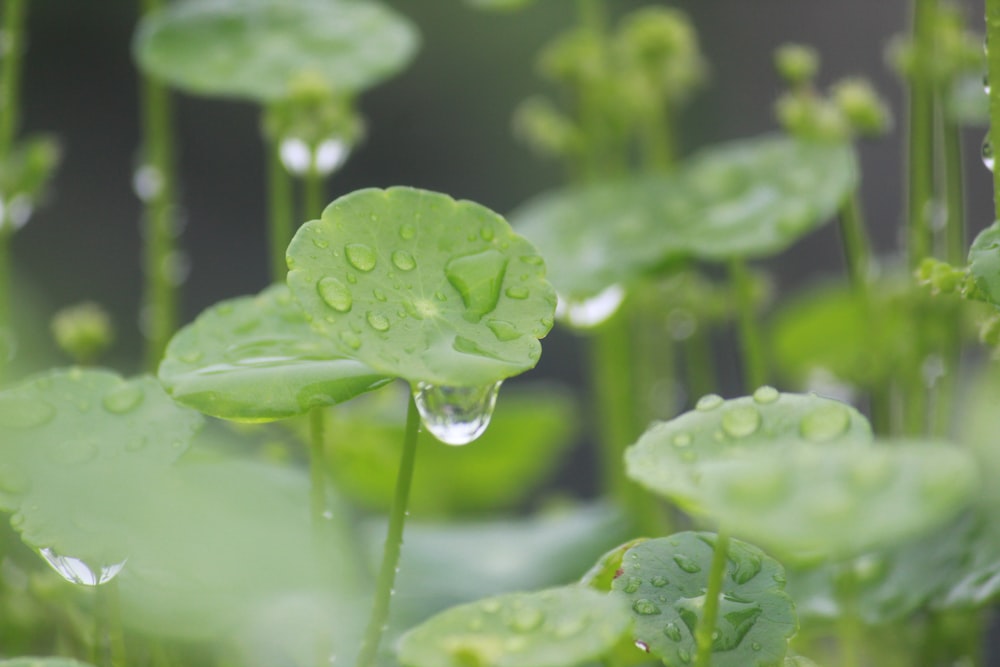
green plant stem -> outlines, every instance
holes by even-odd
[[[316,407],[309,412],[309,442],[310,500],[311,517],[314,529],[318,531],[323,522],[326,508],[326,467],[324,434],[325,430],[325,412],[323,407]]]
[[[945,256],[948,262],[956,266],[962,266],[966,261],[967,252],[966,239],[964,174],[963,166],[963,154],[961,142],[961,127],[954,123],[942,118],[942,140],[947,216],[946,239],[945,243],[946,251]]]
[[[710,333],[707,323],[701,322],[693,335],[683,343],[683,351],[685,358],[685,374],[690,395],[695,399],[711,392],[717,387],[715,380],[715,368],[712,350]]]
[[[271,138],[266,138],[268,157],[269,219],[269,241],[271,277],[272,282],[283,282],[287,273],[286,251],[293,235],[293,212],[292,179],[282,163],[280,155],[280,142]]]
[[[1000,46],[1000,12],[1000,0],[985,0],[986,34],[987,44],[994,46],[988,49],[987,57],[988,79],[990,86],[989,102],[990,124],[990,140],[993,146],[1000,146]],[[1000,169],[993,169],[994,195],[994,218],[1000,217]]]
[[[658,99],[646,112],[642,120],[640,148],[646,169],[652,171],[669,171],[675,162],[675,150],[672,123],[668,108],[662,99]]]
[[[716,541],[705,594],[705,601],[702,616],[695,630],[695,637],[697,648],[695,667],[710,667],[711,663],[713,636],[715,631],[720,599],[728,557],[729,543],[729,537],[728,532],[720,528]]]
[[[96,587],[95,598],[94,636],[91,657],[95,664],[101,667],[128,667],[125,639],[122,625],[118,586],[115,579]]]
[[[411,484],[413,475],[420,418],[412,394],[409,401],[403,447],[397,479],[395,493],[389,517],[389,522],[381,566],[377,579],[375,597],[372,612],[366,631],[357,663],[357,667],[372,667],[375,663],[378,650],[388,617],[391,598],[398,566]]]
[[[867,286],[872,256],[868,237],[862,217],[860,203],[856,189],[844,203],[841,207],[839,217],[840,235],[847,269],[850,280],[855,289],[860,293],[867,293]]]
[[[312,219],[319,218],[323,210],[324,176],[318,172],[315,168],[311,168],[307,172],[304,179],[304,208],[303,215],[304,219]]]
[[[738,329],[743,362],[745,389],[750,392],[767,382],[767,367],[763,339],[756,316],[752,280],[745,259],[734,259],[729,262],[729,275],[736,296],[738,313]]]
[[[914,0],[912,19],[912,32],[915,51],[918,55],[915,71],[910,76],[907,125],[908,145],[907,165],[909,238],[908,256],[910,269],[916,269],[922,259],[931,254],[932,233],[929,214],[934,191],[934,109],[933,86],[927,70],[935,54],[934,33],[937,10],[937,0]]]
[[[144,247],[145,281],[144,306],[148,319],[146,355],[146,368],[155,372],[168,342],[177,327],[178,297],[171,262],[177,251],[174,218],[174,139],[171,124],[172,106],[170,94],[164,85],[145,75],[141,81],[141,101],[144,162],[155,174],[157,185],[145,203],[145,230]],[[141,5],[144,15],[157,10],[163,5],[163,0],[143,0]]]
[[[858,667],[861,663],[861,651],[862,641],[860,620],[856,610],[857,583],[850,562],[843,567],[838,597],[841,604],[841,611],[838,621],[838,631],[840,662],[841,667]]]

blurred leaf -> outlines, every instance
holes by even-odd
[[[0,660],[0,667],[93,667],[87,663],[80,662],[73,659],[65,658],[22,657],[9,660]]]
[[[4,162],[0,163],[0,232],[19,228],[28,222],[36,206],[40,203],[61,159],[61,152],[57,140],[53,137],[45,135],[35,135],[22,140],[15,146]]]
[[[958,124],[982,126],[989,125],[989,98],[984,92],[983,74],[969,74],[957,78],[951,85],[950,90],[944,97],[944,110],[951,121]]]
[[[711,533],[682,532],[669,537],[647,540],[627,551],[623,560],[621,575],[613,581],[612,595],[622,597],[631,604],[636,646],[660,658],[668,665],[690,664],[697,653],[695,632],[703,614],[706,590],[717,537]],[[737,540],[730,540],[712,647],[712,665],[717,667],[778,666],[787,652],[787,640],[796,633],[797,621],[792,600],[784,592],[784,571],[779,563],[754,546]]]
[[[629,614],[617,600],[584,587],[568,586],[529,593],[513,593],[458,606],[439,614],[405,634],[400,640],[398,652],[400,662],[410,667],[558,667],[570,667],[609,652],[629,626]]]
[[[604,554],[591,569],[586,572],[579,582],[603,592],[611,591],[613,580],[621,574],[622,563],[625,553],[630,549],[647,540],[649,538],[637,538],[618,546]]]
[[[288,249],[289,268],[288,282],[295,297],[313,318],[313,326],[348,355],[385,374],[432,385],[467,387],[491,384],[529,369],[537,363],[541,350],[538,340],[550,330],[556,298],[546,280],[544,263],[529,243],[513,233],[502,217],[477,204],[422,190],[399,187],[386,190],[366,189],[342,197],[325,209],[322,219],[309,222],[300,228]]]
[[[212,416],[241,421],[267,421],[302,414],[313,408],[347,401],[364,392],[381,386],[390,380],[353,359],[345,359],[327,339],[312,330],[305,314],[292,299],[286,285],[273,285],[258,295],[224,301],[203,312],[194,322],[181,330],[171,340],[159,369],[160,380],[176,400]]]
[[[273,0],[184,0],[146,17],[139,26],[133,47],[135,59],[144,71],[192,94],[245,98],[264,103],[284,98],[290,91],[290,83],[300,75],[320,76],[337,92],[361,91],[397,73],[415,56],[419,36],[410,22],[395,12],[373,1]]]
[[[465,0],[467,4],[478,9],[493,11],[512,11],[521,9],[534,3],[536,0]]]
[[[970,248],[968,257],[970,273],[985,300],[996,307],[1000,307],[1000,222],[996,222],[980,232],[974,240]]]

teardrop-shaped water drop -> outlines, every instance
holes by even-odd
[[[108,392],[102,399],[102,404],[107,411],[116,414],[124,414],[132,411],[140,405],[144,397],[144,393],[141,387],[131,384],[125,384]]]
[[[412,254],[404,250],[398,250],[393,252],[391,257],[393,265],[401,271],[412,271],[416,266],[416,261]]]
[[[595,327],[607,320],[618,311],[626,295],[625,289],[620,285],[611,285],[593,297],[583,300],[572,300],[562,297],[558,298],[556,309],[556,316],[572,326],[579,328],[590,328]]]
[[[483,433],[488,426],[494,410],[498,393],[502,382],[499,381],[491,385],[466,387],[440,386],[419,382],[414,393],[414,399],[425,427],[433,436],[443,443],[451,445],[464,445],[473,441]]]
[[[663,633],[671,640],[676,642],[681,640],[683,635],[679,627],[674,623],[672,622],[667,624],[664,628]]]
[[[350,290],[340,281],[333,277],[326,277],[317,282],[317,291],[321,299],[332,309],[342,313],[349,312],[353,304],[353,299]]]
[[[991,90],[989,78],[989,74],[984,72],[982,80],[984,91],[987,96],[990,95]]]
[[[692,574],[699,573],[702,569],[700,565],[689,557],[683,554],[676,554],[672,557],[675,563],[682,571]]]
[[[983,163],[989,171],[993,172],[995,163],[995,152],[990,137],[990,133],[987,133],[983,141],[981,149],[981,156]]]
[[[475,321],[496,308],[507,267],[508,259],[496,250],[490,249],[485,251],[452,259],[446,264],[445,273],[448,281],[460,295],[469,317]]]
[[[116,577],[126,564],[127,559],[110,565],[104,565],[93,568],[82,560],[74,557],[60,555],[51,548],[41,548],[40,553],[50,566],[68,582],[80,585],[91,586],[96,586],[107,583]]]
[[[345,245],[345,252],[348,262],[356,269],[363,272],[370,272],[376,267],[377,257],[374,250],[369,245],[358,243]]]

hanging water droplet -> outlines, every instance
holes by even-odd
[[[490,249],[485,251],[452,259],[445,265],[445,274],[449,283],[454,287],[461,297],[469,318],[476,321],[496,308],[508,261],[502,254],[495,250]]]
[[[154,165],[145,164],[140,166],[133,172],[132,183],[132,187],[134,192],[139,199],[144,202],[150,202],[161,194],[164,184],[163,174]]]
[[[652,600],[641,598],[633,602],[632,607],[637,614],[647,616],[662,614],[662,609]]]
[[[392,262],[396,268],[402,271],[412,271],[416,266],[416,262],[413,256],[409,252],[402,250],[398,250],[392,253]]]
[[[525,607],[516,610],[510,619],[509,624],[512,629],[518,632],[530,632],[540,627],[544,620],[544,613],[539,609],[532,607]]]
[[[375,331],[384,332],[390,328],[390,324],[388,318],[381,314],[374,311],[367,311],[366,318],[368,323]]]
[[[722,426],[726,434],[734,438],[742,438],[751,435],[757,431],[761,423],[761,416],[759,411],[754,406],[748,405],[741,405],[728,410],[722,417]]]
[[[317,291],[321,299],[331,308],[339,312],[345,313],[351,310],[353,300],[350,291],[342,282],[333,277],[326,277],[317,282]]]
[[[671,622],[671,623],[666,624],[663,631],[666,636],[673,641],[680,641],[683,635],[680,629],[676,624]]]
[[[32,400],[20,398],[10,398],[0,402],[0,426],[17,429],[27,429],[41,426],[51,421],[56,415],[56,408],[41,400]]]
[[[448,445],[464,445],[473,441],[483,433],[488,426],[494,410],[497,397],[502,381],[490,385],[469,387],[437,386],[422,382],[418,383],[413,396],[425,427],[435,438]]]
[[[593,328],[606,321],[618,311],[626,295],[625,289],[620,285],[611,285],[593,297],[583,300],[573,300],[560,296],[558,299],[555,313],[558,318],[577,328]]]
[[[987,133],[983,141],[981,149],[981,157],[984,164],[987,169],[992,172],[994,170],[995,158],[994,148],[990,139],[990,133]]]
[[[282,163],[287,170],[292,174],[298,176],[302,176],[308,173],[312,163],[312,152],[306,142],[299,138],[295,137],[289,137],[281,140],[279,147],[279,156]]]
[[[759,404],[771,404],[778,400],[780,394],[775,388],[767,385],[763,385],[756,390],[753,395],[753,400]]]
[[[141,403],[144,397],[144,393],[140,386],[132,384],[125,384],[108,392],[102,399],[102,404],[107,411],[116,414],[124,414],[132,411]]]
[[[708,394],[701,397],[696,404],[696,409],[702,411],[711,411],[721,406],[724,401],[722,397],[717,394]]]
[[[81,559],[61,555],[49,548],[41,548],[40,553],[50,566],[68,582],[80,585],[91,586],[96,586],[107,583],[113,579],[121,572],[127,561],[126,559],[118,563],[92,568]]]
[[[355,268],[363,272],[371,272],[375,267],[377,259],[374,249],[364,244],[357,243],[345,245],[345,252],[348,262]]]
[[[346,161],[350,153],[351,149],[350,145],[342,139],[337,137],[330,137],[320,142],[312,156],[312,162],[317,173],[325,176],[340,168]]]
[[[828,441],[846,432],[850,425],[850,415],[845,407],[837,404],[828,404],[814,410],[803,418],[800,425],[801,435],[812,442],[823,442]]]
[[[990,95],[991,90],[989,78],[989,74],[984,72],[982,79],[984,91],[987,96]]]

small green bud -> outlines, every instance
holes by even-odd
[[[605,68],[602,61],[602,45],[599,37],[588,30],[575,29],[558,36],[542,50],[538,62],[538,69],[547,79],[576,88],[582,88],[600,81],[604,75]]]
[[[872,87],[869,82],[863,79],[845,79],[835,84],[832,90],[832,97],[834,102],[851,126],[858,134],[872,136],[883,134],[891,127],[891,115],[887,106]]]
[[[92,364],[111,345],[115,338],[114,329],[109,316],[100,305],[92,302],[85,302],[58,311],[52,319],[52,332],[56,342],[60,349],[80,364]]]
[[[794,87],[804,86],[812,81],[818,73],[820,62],[819,56],[816,50],[810,46],[789,43],[781,46],[775,51],[774,59],[776,70],[782,78]]]
[[[932,294],[954,294],[963,292],[967,283],[967,270],[954,267],[946,262],[930,257],[923,259],[916,271],[917,281],[922,285],[929,286]]]
[[[540,154],[550,156],[561,157],[575,152],[579,146],[580,140],[579,132],[572,120],[558,110],[544,97],[532,97],[522,102],[514,112],[513,127],[515,135]]]
[[[679,10],[666,8],[650,7],[632,12],[621,21],[615,36],[615,51],[622,62],[622,70],[634,72],[650,89],[648,94],[653,97],[665,97],[669,99],[682,99],[704,81],[707,68],[700,52],[696,31],[687,16]]]
[[[797,138],[814,141],[844,141],[850,137],[850,126],[842,112],[828,100],[818,96],[808,90],[787,93],[778,98],[775,109],[778,122],[788,133]]]

